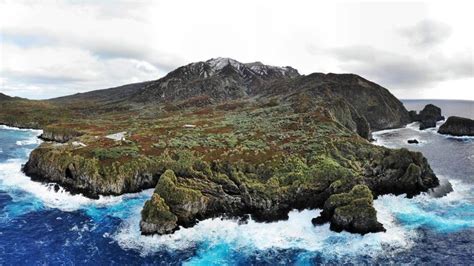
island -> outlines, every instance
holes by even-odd
[[[436,127],[436,123],[445,119],[441,114],[441,108],[438,107],[432,104],[428,104],[418,113],[413,110],[409,112],[409,115],[412,122],[419,122],[419,129],[422,130],[429,128],[431,128]]]
[[[439,127],[438,133],[443,134],[445,134],[455,136],[474,136],[474,120],[466,118],[454,116],[450,116],[444,124]]]
[[[259,62],[244,63],[228,58],[217,58],[181,66],[160,79],[47,100],[38,101],[0,96],[0,123],[12,126],[42,129],[44,142],[32,151],[23,171],[38,182],[55,182],[73,193],[80,193],[93,199],[103,195],[118,195],[154,188],[154,193],[142,209],[140,227],[142,234],[169,234],[182,227],[189,227],[206,218],[217,217],[245,219],[249,217],[260,222],[288,219],[288,211],[321,208],[321,215],[312,219],[315,226],[329,222],[332,230],[365,234],[386,230],[378,220],[373,203],[374,198],[386,194],[406,194],[409,198],[439,185],[439,181],[423,154],[405,149],[391,149],[370,144],[371,131],[402,127],[411,121],[410,115],[401,102],[386,89],[355,74],[315,73],[301,76],[295,68],[270,66]]]

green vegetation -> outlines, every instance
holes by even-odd
[[[139,155],[139,148],[136,146],[116,146],[118,147],[102,148],[95,148],[92,152],[94,157],[95,157],[101,160],[112,159],[116,159],[127,156],[136,157]]]

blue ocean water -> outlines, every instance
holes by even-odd
[[[363,235],[330,232],[328,225],[314,227],[310,220],[318,214],[319,210],[292,211],[289,220],[271,223],[258,223],[251,221],[243,225],[234,220],[212,219],[202,221],[193,228],[181,229],[169,236],[141,236],[139,231],[140,209],[153,191],[93,200],[61,190],[56,193],[50,184],[42,184],[32,181],[21,173],[21,164],[26,162],[29,152],[39,144],[36,136],[41,132],[0,127],[0,265],[35,264],[106,264],[176,264],[199,265],[268,265],[283,264],[308,265],[320,263],[343,263],[474,264],[474,139],[448,137],[437,134],[435,130],[419,131],[414,123],[404,128],[377,132],[373,135],[377,140],[375,144],[391,147],[403,147],[424,152],[436,174],[444,181],[450,181],[454,190],[445,197],[435,198],[425,193],[410,200],[402,196],[385,195],[375,201],[379,219],[385,226],[388,232]],[[457,116],[470,116],[472,110],[451,106]],[[411,146],[405,142],[410,138],[417,138],[421,144]],[[445,102],[447,106],[458,104]]]

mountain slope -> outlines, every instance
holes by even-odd
[[[2,93],[0,93],[0,101],[5,101],[10,100],[13,98],[9,96]]]
[[[58,104],[63,104],[80,103],[86,101],[91,102],[102,103],[115,103],[124,101],[128,99],[133,95],[137,93],[137,91],[151,83],[152,82],[140,82],[107,89],[98,90],[82,93],[55,98],[49,100],[50,102]]]
[[[298,71],[290,67],[278,67],[265,65],[259,62],[244,64],[232,59],[226,58],[218,58],[200,62],[192,63],[174,70],[164,77],[150,84],[138,93],[131,99],[141,102],[163,102],[184,100],[199,96],[206,96],[212,101],[228,100],[241,98],[257,94],[257,90],[276,80],[283,80],[294,77],[299,76]]]
[[[259,62],[249,63],[241,63],[231,58],[216,58],[205,61],[192,63],[178,68],[158,80],[125,85],[119,87],[83,93],[52,99],[47,102],[59,106],[67,106],[77,112],[78,116],[89,116],[94,114],[136,109],[142,110],[146,105],[168,109],[177,109],[201,107],[227,101],[250,99],[261,102],[285,102],[306,110],[322,107],[329,109],[334,117],[341,123],[365,138],[370,138],[370,131],[399,127],[409,122],[409,115],[403,104],[384,88],[359,76],[352,74],[331,74],[314,73],[306,76],[300,75],[296,69],[289,67],[278,67],[266,65]]]

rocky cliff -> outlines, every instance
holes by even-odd
[[[38,137],[46,141],[52,141],[60,143],[65,143],[74,138],[82,135],[83,133],[80,132],[76,130],[67,128],[59,127],[49,126],[43,128],[43,133]]]
[[[230,164],[224,161],[214,161],[209,164],[193,157],[184,159],[188,163],[178,162],[179,168],[173,166],[164,173],[160,177],[151,200],[146,203],[142,213],[141,229],[144,234],[165,234],[173,232],[180,226],[188,227],[194,225],[199,220],[215,216],[244,217],[249,214],[257,221],[271,221],[285,219],[291,209],[323,208],[322,216],[312,219],[315,225],[330,222],[334,231],[346,231],[363,234],[373,232],[384,231],[383,225],[378,222],[373,204],[373,197],[387,193],[399,194],[406,193],[411,196],[437,186],[438,180],[421,154],[402,150],[392,150],[371,147],[359,142],[359,146],[352,146],[352,150],[345,150],[344,158],[350,158],[350,164],[361,165],[361,169],[353,168],[339,159],[322,154],[308,160],[298,156],[274,159],[256,167],[249,163]],[[358,149],[367,149],[365,154]]]

